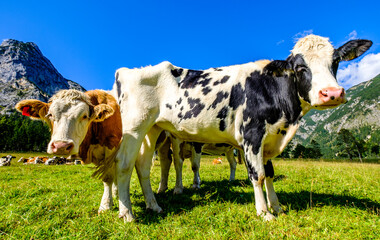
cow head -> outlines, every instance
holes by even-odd
[[[346,102],[344,87],[339,86],[336,79],[336,75],[338,67],[340,61],[347,61],[352,60],[360,56],[371,47],[373,41],[365,40],[353,40],[346,43],[342,46],[336,49],[331,44],[327,38],[314,35],[309,35],[299,39],[291,52],[291,54],[285,62],[278,61],[278,65],[286,68],[294,73],[298,94],[302,102],[310,108],[323,109],[335,107]]]
[[[83,141],[92,122],[101,122],[113,115],[114,111],[112,107],[106,104],[93,105],[88,95],[76,90],[62,90],[56,94],[46,103],[36,100],[25,100],[21,101],[16,105],[16,109],[24,115],[28,116],[34,119],[45,120],[51,129],[51,139],[48,145],[47,152],[62,155],[71,155],[78,154],[80,145]]]

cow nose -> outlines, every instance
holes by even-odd
[[[319,91],[319,97],[322,102],[322,105],[338,105],[344,102],[345,92],[343,88],[329,87],[330,88],[325,88]]]
[[[52,142],[51,146],[53,153],[61,155],[68,155],[73,148],[74,148],[74,144],[71,142],[56,141],[58,142]]]

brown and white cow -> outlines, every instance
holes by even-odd
[[[113,93],[119,101],[123,119],[123,139],[117,154],[117,178],[119,193],[119,205],[120,215],[126,222],[133,219],[129,190],[132,171],[135,166],[140,179],[147,207],[158,212],[162,211],[155,199],[150,182],[150,168],[156,140],[162,130],[167,130],[178,138],[185,141],[207,143],[226,143],[244,151],[248,175],[253,185],[254,189],[257,214],[268,220],[275,219],[268,209],[272,208],[276,214],[282,211],[273,187],[273,167],[270,159],[280,154],[298,129],[300,119],[311,109],[323,109],[332,108],[346,102],[344,89],[337,84],[336,75],[339,62],[351,60],[365,53],[373,43],[368,40],[352,40],[335,50],[327,38],[310,35],[298,40],[287,60],[260,61],[239,65],[211,69],[200,71],[181,68],[166,62],[157,65],[139,69],[122,68],[117,70]],[[263,191],[265,181],[268,206]]]
[[[45,121],[51,127],[51,138],[46,151],[51,154],[64,155],[74,155],[78,154],[84,163],[93,163],[97,166],[97,170],[94,174],[102,179],[104,183],[104,192],[98,212],[103,211],[111,208],[113,204],[112,197],[112,184],[114,180],[114,175],[115,167],[114,160],[122,135],[121,117],[119,107],[114,97],[106,92],[101,90],[93,90],[84,93],[76,90],[63,90],[55,94],[50,100],[48,104],[37,100],[23,100],[16,105],[16,109],[31,118]]]

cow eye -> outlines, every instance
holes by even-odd
[[[85,114],[82,118],[83,120],[88,119],[88,116],[86,115]]]

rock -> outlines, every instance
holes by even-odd
[[[53,94],[62,89],[75,89],[85,91],[83,87],[76,83],[63,77],[56,69],[53,65],[42,53],[36,44],[31,42],[23,43],[25,42],[9,39],[8,40],[4,40],[0,46],[0,113],[5,113],[13,111],[16,103],[21,100],[33,98],[43,101],[47,101]]]

